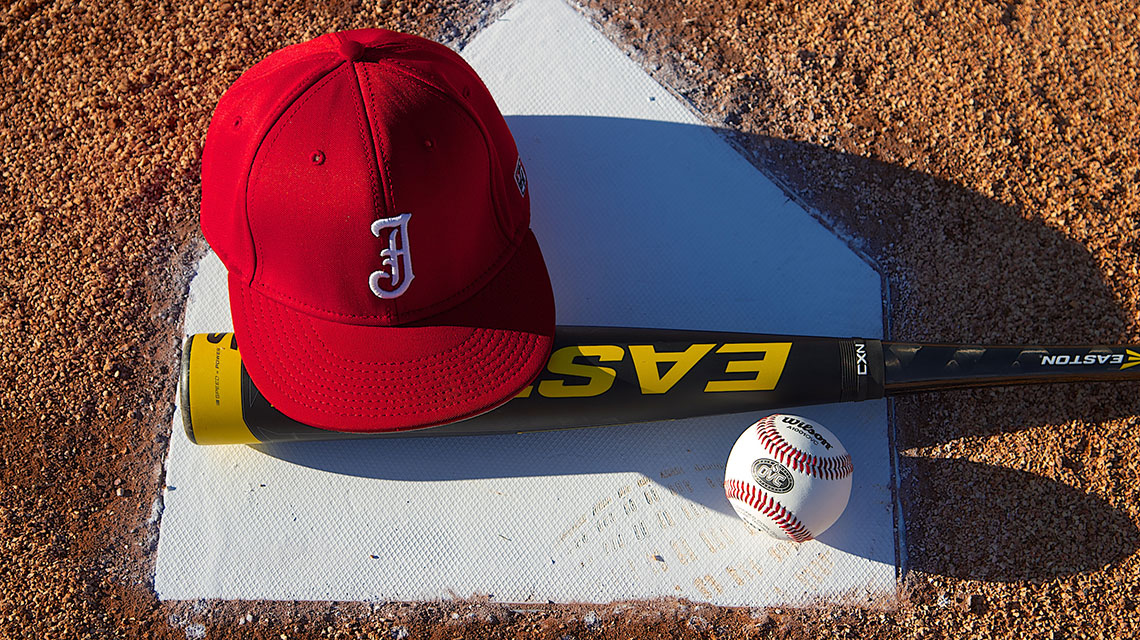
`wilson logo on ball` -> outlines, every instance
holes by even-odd
[[[782,494],[791,491],[794,485],[794,481],[791,472],[782,464],[772,459],[757,459],[752,463],[751,474],[756,483],[763,488],[773,493]]]

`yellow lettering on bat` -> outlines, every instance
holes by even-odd
[[[663,394],[667,392],[705,356],[716,344],[692,344],[683,352],[657,352],[653,345],[630,345],[629,350],[632,357],[642,394]],[[659,372],[659,363],[674,363],[663,376]]]
[[[559,349],[552,354],[546,367],[550,373],[587,378],[588,382],[581,384],[570,384],[562,380],[544,380],[538,383],[538,391],[541,396],[554,398],[589,397],[601,395],[610,389],[616,377],[616,371],[612,368],[574,362],[578,356],[596,357],[601,362],[617,362],[624,358],[625,350],[615,345],[590,345],[588,346],[570,346]]]
[[[790,341],[776,343],[728,343],[717,349],[717,353],[753,353],[761,355],[759,359],[729,361],[726,366],[725,373],[756,373],[755,378],[740,380],[710,380],[705,387],[705,392],[760,391],[767,391],[775,388],[779,380],[787,360],[791,345]]]

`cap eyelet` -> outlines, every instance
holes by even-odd
[[[325,160],[325,154],[321,150],[317,150],[312,153],[310,158],[311,162],[315,165],[322,165]]]
[[[236,128],[240,126],[242,122],[242,118],[240,116],[236,117],[232,125]]]

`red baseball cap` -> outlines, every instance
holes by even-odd
[[[529,223],[529,191],[515,142],[493,99],[474,71],[451,49],[419,37],[375,29],[330,34],[277,51],[245,72],[221,98],[210,124],[203,153],[201,223],[205,237],[227,267],[234,328],[245,367],[260,392],[281,412],[308,425],[339,431],[393,431],[437,425],[480,414],[512,398],[543,369],[552,346],[555,306],[548,273]]]

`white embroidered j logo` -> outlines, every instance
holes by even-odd
[[[408,240],[407,225],[412,213],[405,213],[398,216],[374,221],[371,226],[371,233],[381,239],[384,230],[388,230],[388,247],[380,252],[382,269],[371,273],[369,279],[369,285],[373,293],[380,298],[385,299],[395,298],[404,293],[414,277],[412,269]]]

